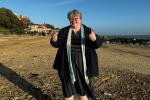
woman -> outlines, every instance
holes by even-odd
[[[70,22],[70,25],[66,27],[62,28],[58,35],[55,33],[51,39],[51,45],[54,47],[59,48],[57,52],[57,53],[53,67],[54,69],[58,70],[58,72],[60,79],[62,83],[62,88],[63,92],[64,100],[73,100],[75,94],[79,94],[79,100],[88,100],[88,97],[86,96],[89,96],[93,98],[95,97],[94,94],[93,90],[91,86],[91,78],[94,76],[98,76],[98,62],[97,55],[95,51],[95,49],[99,48],[102,44],[102,41],[100,37],[93,32],[93,30],[88,27],[84,26],[86,25],[81,24],[82,20],[81,12],[77,10],[73,10],[68,13],[68,18]]]

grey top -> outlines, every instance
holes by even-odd
[[[72,32],[71,39],[71,53],[81,53],[81,30],[77,31],[76,35],[73,30]]]

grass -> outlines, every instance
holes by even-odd
[[[0,27],[0,34],[5,34],[5,35],[11,32],[9,32],[10,30],[3,27]]]

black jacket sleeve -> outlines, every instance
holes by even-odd
[[[100,47],[102,44],[102,39],[96,34],[95,33],[96,37],[96,40],[95,41],[91,41],[90,39],[90,42],[91,46],[96,49]]]
[[[91,41],[89,37],[89,34],[91,34],[91,28],[85,27],[85,45],[95,49],[99,48],[102,44],[102,39],[96,34],[95,33],[96,37],[96,40],[95,41]]]

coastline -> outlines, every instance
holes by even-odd
[[[130,38],[137,39],[150,40],[150,35],[115,35],[115,37]]]
[[[150,40],[150,35],[113,35],[115,36],[109,35],[111,36],[107,35],[110,37],[125,38],[132,39],[130,38],[135,39],[137,39]]]

